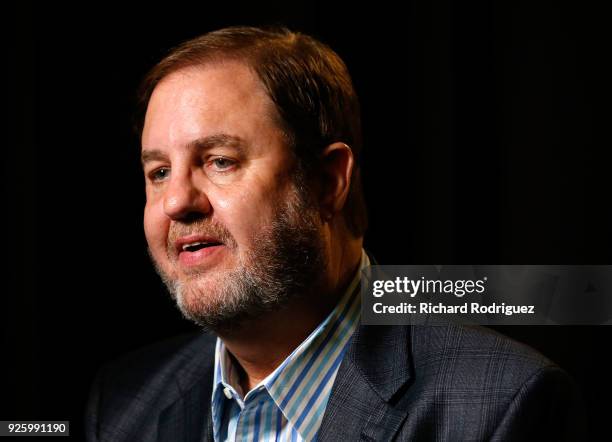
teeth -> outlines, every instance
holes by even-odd
[[[208,243],[204,242],[195,242],[193,243],[185,244],[182,246],[182,250],[185,251],[190,247],[194,247],[200,245],[204,245]]]

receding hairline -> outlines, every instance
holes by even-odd
[[[244,67],[250,73],[252,77],[266,95],[272,101],[265,84],[260,77],[254,65],[246,59],[233,55],[224,56],[220,53],[218,57],[205,58],[201,60],[190,63],[176,65],[161,74],[152,86],[147,104],[155,92],[161,84],[166,82],[173,77],[183,75],[187,75],[208,69],[212,69],[236,66]]]

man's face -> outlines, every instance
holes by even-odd
[[[147,110],[142,138],[142,155],[147,199],[144,215],[144,226],[150,254],[159,272],[185,316],[205,326],[219,329],[282,304],[320,278],[325,265],[323,240],[316,210],[304,191],[298,191],[295,181],[296,165],[282,132],[275,122],[273,104],[257,78],[248,67],[238,62],[225,62],[202,67],[183,69],[164,78],[153,92]]]

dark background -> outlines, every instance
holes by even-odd
[[[171,47],[188,38],[226,25],[282,23],[325,40],[346,60],[362,103],[365,141],[364,178],[371,222],[365,245],[382,264],[612,264],[609,160],[606,154],[610,147],[610,14],[596,3],[467,1],[415,1],[392,7],[379,2],[358,6],[314,2],[233,2],[182,2],[77,6],[14,4],[3,18],[6,128],[2,152],[2,229],[4,233],[1,320],[3,330],[0,420],[71,420],[73,440],[81,440],[82,416],[89,384],[100,364],[130,350],[195,327],[181,319],[148,262],[142,230],[143,182],[138,163],[139,145],[129,126],[134,94],[141,76]],[[581,388],[588,407],[591,440],[606,437],[612,387],[607,368],[612,327],[567,326],[563,327],[505,327],[502,331],[539,349],[570,372]]]

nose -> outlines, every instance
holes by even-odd
[[[209,213],[211,209],[210,201],[204,191],[197,184],[191,174],[186,173],[179,175],[173,174],[170,179],[164,195],[164,211],[167,216],[173,220],[182,220],[202,217]]]

